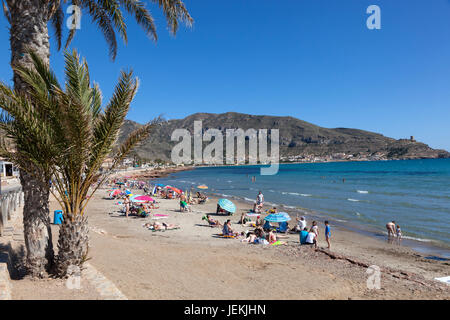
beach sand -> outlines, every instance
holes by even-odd
[[[180,213],[178,200],[157,199],[161,208],[153,212],[170,215],[167,219],[154,220],[149,218],[126,217],[117,212],[120,208],[116,200],[105,200],[107,188],[98,192],[89,204],[90,244],[90,263],[109,279],[130,299],[348,299],[450,299],[449,287],[432,279],[450,274],[450,265],[448,261],[435,261],[426,259],[409,248],[391,244],[343,229],[333,228],[332,253],[344,256],[340,259],[335,259],[324,253],[305,246],[299,246],[298,234],[289,234],[284,240],[288,244],[284,246],[268,246],[243,243],[239,240],[218,238],[221,228],[211,228],[200,218],[207,213],[215,215],[216,201],[212,198],[206,205],[193,205],[193,212]],[[371,290],[367,288],[367,268],[370,264],[381,267],[381,290]],[[230,218],[235,231],[244,231],[252,228],[237,224],[241,211],[250,209],[248,204],[237,202],[238,212],[232,216],[213,216],[223,222]],[[179,224],[182,229],[153,232],[141,226],[150,221],[156,221]],[[319,247],[326,248],[322,226],[320,226]],[[57,209],[56,203],[52,201],[51,210]],[[57,225],[53,232],[57,235]]]
[[[236,201],[237,211],[233,216],[215,216],[217,199],[211,197],[207,204],[192,206],[193,212],[179,212],[179,200],[157,199],[161,208],[152,212],[170,215],[165,219],[155,220],[151,218],[125,217],[119,213],[120,207],[117,200],[107,199],[108,188],[101,188],[90,201],[87,211],[89,216],[90,236],[89,263],[114,284],[129,299],[192,299],[196,300],[217,299],[402,299],[450,299],[449,286],[432,279],[450,275],[450,262],[431,260],[407,247],[393,244],[340,227],[332,226],[332,247],[330,252],[326,248],[323,223],[319,222],[320,231],[318,252],[309,246],[299,246],[299,234],[288,234],[282,239],[287,244],[281,246],[259,245],[244,243],[237,239],[220,239],[221,228],[210,228],[201,217],[208,213],[221,222],[231,219],[234,231],[252,230],[250,226],[237,225],[241,212],[247,212],[250,207],[248,203]],[[31,280],[26,278],[13,281],[13,299],[103,299],[84,277],[81,290],[67,290],[63,280]],[[374,265],[381,268],[380,289],[369,289],[367,285],[367,267]],[[157,221],[178,224],[182,229],[153,232],[143,227],[143,223]],[[53,238],[56,249],[58,226],[52,225]],[[55,199],[51,199],[50,212],[59,208]],[[16,249],[20,248],[20,237],[17,235]],[[309,227],[312,221],[306,216]],[[131,190],[138,195],[139,190]]]

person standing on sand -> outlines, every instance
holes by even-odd
[[[402,234],[401,229],[399,225],[397,225],[396,228],[396,234],[399,241],[401,241],[402,237]]]
[[[130,200],[128,195],[126,195],[124,199],[124,203],[126,211],[126,217],[127,219],[129,214],[130,208]]]
[[[329,222],[327,221],[324,222],[325,226],[325,237],[328,245],[328,249],[330,249],[330,240],[331,236]]]
[[[390,238],[395,236],[396,235],[395,226],[395,221],[391,221],[386,224],[386,228],[388,232],[388,239],[390,239]]]
[[[312,231],[313,232],[316,234],[316,237],[320,236],[319,235],[319,229],[317,225],[317,223],[318,222],[314,221],[313,220],[312,225],[310,232]]]

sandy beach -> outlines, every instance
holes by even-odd
[[[126,217],[119,212],[118,200],[107,200],[107,188],[99,189],[88,208],[90,231],[90,264],[111,281],[129,299],[346,299],[450,299],[449,286],[432,279],[450,274],[450,265],[448,261],[429,260],[407,247],[395,245],[340,228],[333,228],[332,251],[327,251],[322,227],[320,223],[319,250],[299,245],[299,234],[288,234],[282,238],[287,244],[281,246],[259,245],[244,243],[237,239],[225,239],[218,236],[221,232],[221,228],[210,228],[201,217],[208,213],[223,222],[230,218],[235,231],[252,230],[250,226],[237,224],[241,212],[249,210],[248,203],[237,202],[237,211],[232,217],[215,215],[216,199],[211,197],[206,204],[192,206],[192,212],[179,212],[179,200],[157,199],[160,207],[152,213],[167,214],[167,218],[156,220],[152,218]],[[86,281],[82,281],[82,290],[66,290],[62,280],[33,281],[26,278],[13,281],[13,299],[101,299]],[[367,289],[367,266],[379,266],[381,270],[381,289]],[[157,221],[181,225],[179,230],[152,231],[142,226],[145,222]],[[55,247],[59,226],[53,225]],[[53,198],[50,211],[59,209]]]

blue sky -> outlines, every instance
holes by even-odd
[[[142,82],[128,118],[143,123],[162,113],[168,118],[181,118],[196,112],[211,112],[218,113],[233,111],[246,113],[291,116],[325,127],[349,127],[378,132],[396,139],[411,136],[436,148],[450,149],[450,1],[446,0],[242,0],[185,0],[186,4],[195,20],[193,29],[181,28],[175,38],[169,34],[164,20],[157,7],[149,5],[157,22],[159,39],[157,44],[149,40],[141,29],[129,18],[129,45],[120,44],[117,58],[114,62],[109,59],[107,46],[101,35],[87,16],[82,17],[81,28],[72,44],[88,61],[92,78],[99,83],[106,100],[110,95],[121,68],[132,68]],[[0,81],[11,82],[9,39],[6,19],[0,16]],[[381,7],[381,30],[369,30],[366,26],[366,8],[373,3]],[[57,52],[52,41],[52,67],[62,76],[63,61],[61,52]]]

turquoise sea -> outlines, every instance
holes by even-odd
[[[328,218],[336,224],[352,226],[380,237],[384,236],[386,222],[393,220],[400,225],[405,239],[426,245],[435,245],[443,249],[440,254],[450,258],[450,159],[428,159],[420,160],[316,163],[304,164],[281,164],[278,174],[271,176],[260,176],[260,166],[239,166],[199,168],[192,171],[184,171],[158,181],[185,189],[189,189],[203,183],[209,186],[208,192],[253,202],[259,190],[263,192],[266,202],[276,206],[285,205],[285,210],[298,211],[307,208],[320,218]],[[252,182],[252,176],[256,176],[256,181]]]

